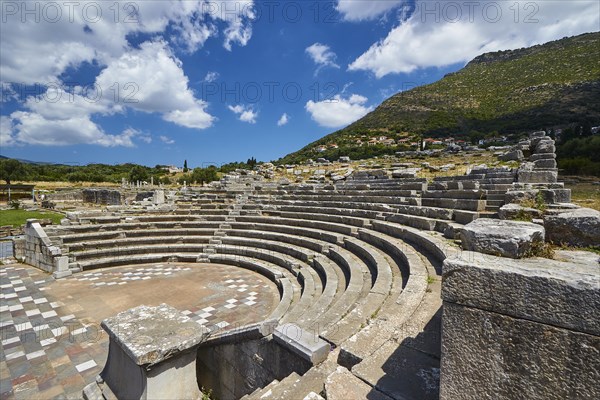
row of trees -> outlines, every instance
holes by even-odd
[[[14,181],[40,181],[55,182],[59,181],[80,182],[105,182],[120,183],[123,178],[131,182],[150,182],[168,184],[174,183],[174,179],[163,164],[150,167],[130,163],[117,165],[93,164],[78,166],[54,164],[38,164],[24,163],[14,159],[2,158],[0,162],[0,179],[9,184]],[[184,163],[184,170],[185,174],[176,180],[180,183],[184,182],[200,184],[218,180],[221,174],[227,173],[237,169],[252,169],[257,163],[256,158],[249,158],[247,162],[229,163],[220,167],[214,166],[203,168],[195,168],[191,170],[187,167],[187,159]]]

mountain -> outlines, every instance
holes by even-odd
[[[15,159],[22,163],[27,164],[47,165],[51,165],[54,163],[46,162],[40,162],[22,159]],[[0,155],[0,160],[5,159],[9,159],[12,157],[8,157]]]
[[[386,136],[393,139],[426,137],[441,138],[450,136],[467,140],[489,136],[511,134],[546,128],[560,128],[576,123],[600,124],[600,31],[567,38],[527,48],[482,54],[474,59],[458,72],[448,74],[437,82],[398,93],[385,101],[373,111],[347,127],[333,133],[279,160],[286,163],[296,162],[325,155],[331,157],[356,152],[357,140],[366,141],[376,136]],[[339,147],[334,151],[316,152],[316,146],[335,144]]]

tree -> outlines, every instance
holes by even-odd
[[[5,180],[8,186],[8,201],[11,202],[11,195],[10,190],[11,180],[22,179],[25,175],[25,169],[22,163],[17,160],[13,159],[2,159],[0,162],[0,179]]]
[[[13,159],[2,159],[0,162],[0,179],[5,180],[8,186],[11,184],[11,180],[16,180],[24,178],[25,174],[25,169],[22,163],[17,160]]]
[[[250,168],[251,169],[255,167],[257,163],[257,160],[253,157],[249,159],[248,159],[246,163]]]
[[[130,171],[129,176],[129,182],[146,181],[148,178],[148,173],[145,168],[139,165],[134,165]]]
[[[187,160],[184,160],[183,172],[186,173],[187,173],[189,169],[188,168]]]
[[[210,166],[206,168],[194,168],[191,177],[192,181],[198,184],[202,184],[207,183],[218,180],[217,170],[215,166]]]

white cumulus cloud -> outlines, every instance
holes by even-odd
[[[441,67],[470,60],[481,53],[525,47],[590,31],[597,31],[600,23],[600,3],[596,1],[579,0],[570,2],[548,1],[534,2],[524,1],[502,2],[488,0],[480,2],[458,2],[418,1],[414,13],[407,19],[402,21],[388,33],[386,37],[373,45],[349,65],[349,71],[363,70],[372,72],[379,78],[392,73],[408,73],[420,68]]]
[[[2,2],[2,21],[0,28],[2,47],[0,54],[0,82],[3,100],[16,100],[16,92],[9,86],[36,85],[43,92],[22,99],[19,110],[2,117],[2,145],[26,144],[59,145],[89,143],[107,146],[134,146],[134,140],[148,143],[153,139],[147,134],[127,129],[120,133],[107,133],[95,122],[94,117],[126,112],[130,110],[160,114],[164,120],[189,128],[204,129],[211,126],[216,119],[207,112],[207,103],[195,97],[182,67],[182,62],[171,52],[171,46],[181,47],[192,53],[202,46],[208,38],[222,35],[224,47],[230,50],[234,44],[245,46],[251,38],[254,18],[254,0],[226,0],[219,2],[209,2],[205,0],[125,1],[100,2],[83,0],[76,2]],[[90,92],[88,87],[71,86],[67,89],[61,79],[68,69],[76,72],[85,62],[103,67]],[[135,47],[129,41],[129,37],[153,37]],[[24,7],[38,10],[24,15]],[[250,122],[251,117],[247,114],[242,117]]]
[[[371,20],[397,7],[400,4],[407,2],[404,0],[339,0],[336,9],[343,16],[344,20],[353,21]]]
[[[11,119],[7,116],[0,116],[0,148],[6,146],[10,146],[14,143],[13,132],[13,124]]]
[[[208,71],[203,81],[209,83],[213,82],[219,79],[219,73],[214,71]]]
[[[95,83],[87,87],[77,87],[50,86],[43,94],[26,98],[22,105],[27,109],[14,112],[9,116],[14,127],[13,140],[7,144],[66,145],[89,143],[105,146],[134,146],[134,139],[146,143],[151,143],[151,136],[131,128],[127,129],[120,134],[107,133],[91,119],[95,115],[109,115],[123,112],[130,109],[148,113],[160,113],[164,120],[189,128],[204,129],[211,126],[215,118],[205,111],[207,104],[203,101],[195,98],[188,84],[188,79],[181,68],[181,62],[173,56],[164,42],[144,42],[139,49],[129,51],[111,62],[98,76]]]
[[[68,119],[47,119],[43,115],[29,112],[18,111],[11,114],[12,121],[15,125],[16,135],[14,136],[15,142],[25,143],[34,145],[53,146],[58,146],[78,144],[85,144],[98,145],[106,147],[122,146],[127,147],[133,147],[134,145],[132,138],[136,136],[136,132],[128,129],[117,135],[107,134],[86,115],[74,116]]]
[[[175,142],[176,141],[166,136],[162,135],[158,137],[163,143],[168,144],[174,144]]]
[[[255,124],[258,116],[258,112],[253,110],[250,106],[238,105],[234,106],[228,105],[228,109],[238,116],[238,119],[243,122],[246,122],[251,124]]]
[[[311,100],[306,103],[305,108],[310,114],[312,119],[322,126],[330,128],[338,128],[343,127],[359,119],[369,112],[373,110],[373,106],[369,107],[365,105],[368,100],[365,96],[353,94],[347,98],[344,98],[339,95],[334,96],[334,99],[315,102]]]
[[[218,2],[209,2],[205,0],[173,0],[132,2],[127,0],[119,1],[96,1],[82,0],[75,2],[40,2],[28,4],[24,2],[2,2],[2,22],[0,26],[0,35],[2,39],[2,51],[0,57],[0,74],[2,81],[30,84],[56,81],[69,67],[77,68],[84,62],[96,62],[102,65],[130,50],[129,35],[141,33],[155,35],[170,39],[191,53],[203,46],[207,38],[219,36],[218,26],[223,25],[224,47],[231,51],[233,43],[245,47],[252,35],[252,23],[255,18],[253,0],[226,0]],[[172,28],[178,35],[170,36],[167,28]],[[28,15],[25,10],[33,10]]]
[[[316,74],[324,67],[340,68],[338,64],[334,63],[337,57],[335,53],[331,51],[329,46],[319,43],[315,43],[305,49],[305,51],[315,63],[318,67],[314,74]]]
[[[282,126],[286,125],[289,121],[289,117],[286,112],[285,114],[284,112],[277,122],[277,126],[281,127]]]

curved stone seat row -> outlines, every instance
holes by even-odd
[[[325,321],[330,325],[335,322],[357,303],[358,297],[368,292],[372,283],[377,278],[376,274],[371,275],[369,267],[351,252],[341,247],[323,242],[319,244],[321,248],[328,246],[327,251],[336,266],[333,270],[330,263],[319,263],[320,269],[329,277],[328,282],[342,282],[342,287],[336,284],[334,288],[329,290],[330,293],[341,293],[340,298],[332,300],[334,304],[320,320],[314,321],[307,318],[306,322],[321,324]],[[150,254],[155,254],[160,260],[164,260],[164,255],[173,253],[178,255],[190,253],[196,255],[204,252],[210,246],[205,244],[200,245],[185,243],[150,245],[140,246],[134,241],[127,246],[127,241],[122,241],[110,251],[105,248],[71,252],[72,261],[77,262],[79,266],[85,269],[95,266],[105,267],[111,265],[108,256],[114,259],[113,265],[123,265],[124,263],[147,262]],[[315,251],[286,243],[284,245],[277,242],[232,236],[228,236],[221,239],[222,243],[211,248],[218,253],[226,253],[252,257],[277,264],[285,268],[291,269],[298,266],[298,262],[310,262],[315,256]],[[309,282],[311,287],[322,287],[320,275],[316,271],[311,274],[303,274],[302,283],[306,294],[306,287]],[[252,229],[260,228],[259,224],[237,224]],[[296,236],[314,231],[295,229]],[[384,264],[382,263],[371,268],[382,268]],[[304,309],[311,304],[302,304],[300,309]],[[134,255],[140,256],[141,261],[136,261]]]

